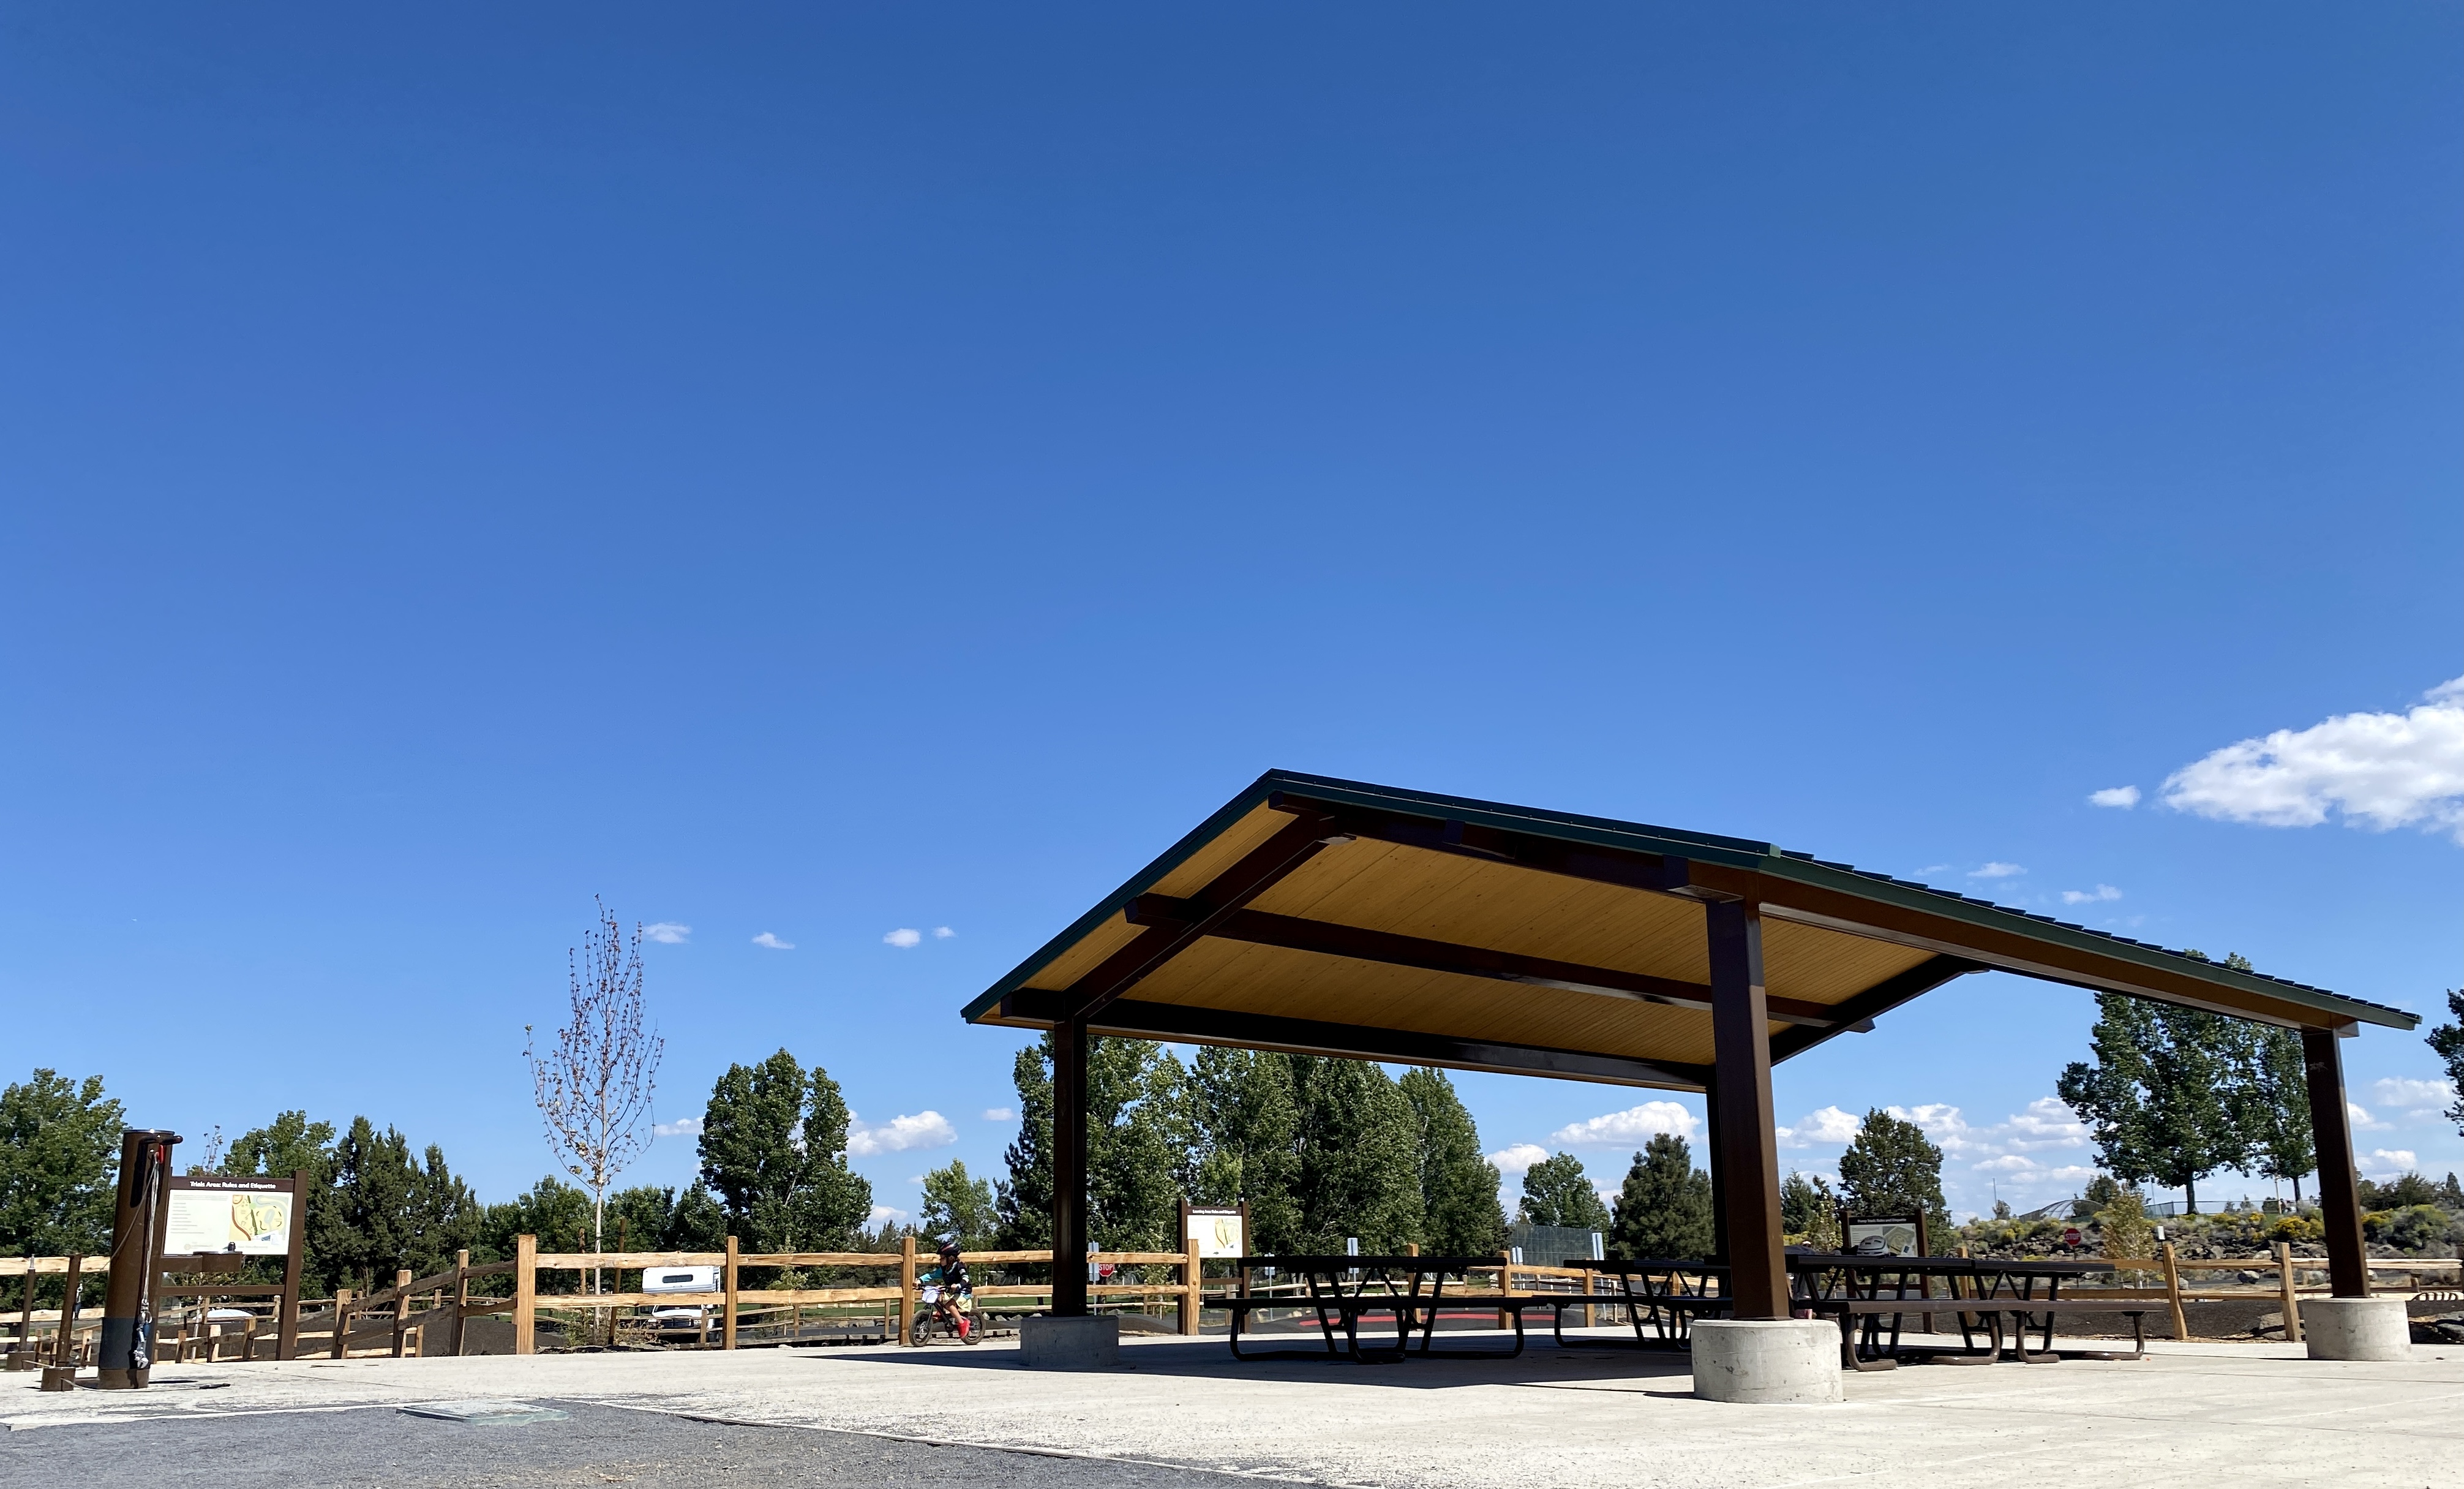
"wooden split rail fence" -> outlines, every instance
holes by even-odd
[[[884,1339],[899,1340],[918,1305],[920,1258],[911,1236],[898,1253],[741,1253],[733,1238],[717,1253],[540,1253],[528,1235],[517,1238],[515,1260],[473,1264],[461,1253],[454,1268],[420,1278],[400,1271],[391,1288],[302,1302],[298,1318],[247,1319],[218,1331],[207,1314],[216,1288],[184,1287],[185,1295],[206,1294],[197,1308],[180,1310],[166,1338],[158,1321],[157,1360],[420,1354],[435,1330],[444,1333],[442,1354],[462,1354],[468,1320],[509,1316],[515,1354],[533,1353],[540,1314],[608,1315],[612,1310],[644,1306],[702,1307],[715,1317],[717,1348],[737,1348],[750,1320],[772,1323],[785,1310],[794,1323],[808,1307],[867,1319],[863,1304],[875,1304]],[[2278,1245],[2272,1256],[2186,1262],[2168,1242],[2155,1257],[2106,1258],[2118,1271],[2160,1278],[2163,1285],[2079,1288],[2081,1297],[2166,1300],[2176,1337],[2188,1337],[2184,1303],[2263,1298],[2279,1301],[2289,1341],[2300,1340],[2299,1299],[2324,1295],[2324,1262]],[[102,1258],[0,1256],[0,1278],[24,1279],[9,1354],[12,1362],[88,1363],[102,1320],[99,1306],[79,1306],[63,1327],[61,1310],[33,1308],[36,1277],[95,1278]],[[1087,1265],[1174,1268],[1179,1280],[1092,1284],[1088,1291],[1098,1298],[1175,1302],[1178,1333],[1196,1335],[1209,1290],[1194,1246],[1181,1253],[1089,1253]],[[718,1293],[542,1293],[539,1275],[663,1270],[695,1266],[718,1268]],[[1523,1264],[1501,1258],[1494,1268],[1500,1292],[1593,1294],[1601,1280],[1586,1269]],[[894,1277],[877,1285],[785,1289],[742,1287],[746,1269],[886,1270]],[[985,1282],[977,1287],[979,1312],[1048,1306],[1049,1284]],[[2412,1277],[2455,1276],[2464,1261],[2431,1258],[2370,1258],[2373,1272]],[[2241,1288],[2185,1285],[2184,1273],[2275,1272],[2275,1286]],[[1049,1250],[964,1252],[971,1265],[1052,1264]],[[1215,1292],[1267,1295],[1300,1286],[1220,1278]],[[1600,1303],[1584,1307],[1586,1326],[1619,1308],[1604,1292]]]

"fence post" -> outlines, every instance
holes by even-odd
[[[898,1300],[897,1339],[905,1338],[910,1320],[918,1307],[917,1256],[914,1234],[902,1235],[897,1285],[900,1295]]]
[[[68,1258],[60,1325],[55,1334],[55,1359],[58,1366],[74,1369],[77,1365],[74,1341],[76,1317],[81,1285],[82,1255],[73,1253]]]
[[[515,1355],[529,1355],[535,1352],[536,1313],[537,1307],[536,1265],[538,1242],[535,1234],[517,1234],[514,1273],[515,1294],[513,1315]]]
[[[2175,1243],[2168,1239],[2162,1243],[2162,1257],[2167,1294],[2174,1336],[2177,1341],[2187,1340],[2189,1336],[2182,1300]]]
[[[1181,1300],[1179,1333],[1185,1336],[1196,1336],[1200,1333],[1203,1268],[1199,1241],[1196,1235],[1189,1233],[1189,1227],[1183,1223],[1184,1260],[1182,1270],[1182,1280],[1186,1288]]]
[[[465,1330],[464,1326],[465,1313],[469,1302],[470,1283],[469,1275],[470,1254],[467,1250],[459,1250],[456,1255],[453,1303],[450,1346],[450,1353],[457,1359],[463,1355]]]
[[[2303,1343],[2303,1334],[2299,1311],[2294,1266],[2289,1243],[2279,1241],[2276,1247],[2280,1283],[2281,1310],[2287,1343]]]
[[[725,1239],[722,1278],[723,1294],[722,1316],[722,1349],[735,1350],[737,1345],[738,1264],[738,1240],[731,1233]]]
[[[349,1307],[352,1290],[338,1285],[334,1300],[333,1335],[329,1357],[339,1360],[346,1358]]]
[[[1500,1293],[1508,1296],[1513,1296],[1511,1269],[1511,1250],[1503,1250],[1498,1254],[1501,1263],[1498,1273]],[[1509,1311],[1502,1309],[1497,1312],[1496,1326],[1502,1330],[1512,1327],[1512,1317]]]
[[[407,1268],[398,1270],[396,1279],[396,1297],[393,1312],[391,1353],[393,1358],[403,1358],[409,1307],[408,1284],[413,1280],[413,1273]]]

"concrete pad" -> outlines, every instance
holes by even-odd
[[[1117,1367],[1120,1343],[1120,1320],[1115,1316],[1057,1317],[1034,1314],[1022,1321],[1019,1348],[1021,1361],[1027,1368],[1054,1370],[1109,1370]]]
[[[1221,1339],[1124,1339],[1115,1370],[1098,1373],[1030,1371],[1008,1341],[934,1346],[162,1366],[149,1391],[40,1395],[31,1376],[0,1376],[0,1425],[38,1433],[48,1424],[213,1416],[235,1412],[329,1413],[473,1397],[614,1408],[1327,1484],[1473,1489],[1774,1489],[1862,1478],[1903,1489],[1960,1489],[2013,1475],[2133,1482],[2151,1472],[2210,1476],[2250,1486],[2313,1484],[2401,1489],[2453,1482],[2464,1455],[2464,1346],[2423,1345],[2403,1366],[2307,1360],[2301,1345],[2158,1342],[2145,1361],[1929,1367],[1843,1376],[1840,1404],[1755,1407],[1696,1400],[1685,1355],[1559,1349],[1538,1341],[1520,1359],[1419,1361],[1385,1366],[1232,1361]],[[1449,1335],[1450,1345],[1504,1342],[1502,1334]],[[62,1458],[59,1481],[77,1482],[82,1463]]]
[[[1691,1331],[1691,1374],[1697,1395],[1710,1401],[1757,1405],[1825,1404],[1843,1400],[1839,1327],[1829,1320],[1698,1320]]]
[[[2359,1361],[2388,1363],[2409,1361],[2412,1351],[2408,1305],[2404,1300],[2393,1298],[2328,1298],[2302,1300],[2299,1309],[2309,1358],[2316,1360]]]

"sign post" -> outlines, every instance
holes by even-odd
[[[103,1390],[140,1389],[148,1385],[154,1340],[154,1244],[171,1147],[183,1140],[175,1132],[126,1128],[123,1137],[102,1323],[97,1351],[98,1384]]]

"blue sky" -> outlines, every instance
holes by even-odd
[[[401,18],[297,8],[14,7],[0,62],[0,621],[5,621],[0,975],[9,1070],[99,1071],[143,1122],[238,1131],[287,1106],[397,1124],[501,1199],[546,1169],[519,1054],[524,1022],[551,1023],[595,893],[630,920],[691,927],[648,954],[667,1117],[692,1116],[724,1065],[784,1047],[838,1076],[879,1149],[856,1160],[891,1208],[950,1156],[997,1168],[1014,1034],[961,1027],[957,1007],[1262,769],[1276,766],[1751,836],[1968,889],[2431,1014],[2457,983],[2464,700],[2425,696],[2458,676],[2464,176],[2453,8],[1447,7],[430,8]],[[1837,1162],[1839,1112],[1930,1108],[1959,1208],[2063,1194],[2086,1153],[2042,1101],[2093,1015],[2084,993],[1989,975],[1783,1067],[1777,1095],[1803,1167]],[[1617,1087],[1463,1078],[1489,1148],[1573,1142],[1604,1181],[1663,1111]],[[2419,1038],[2374,1031],[2346,1048],[2367,1151],[2464,1167]],[[686,1179],[691,1141],[663,1139],[638,1176]]]

